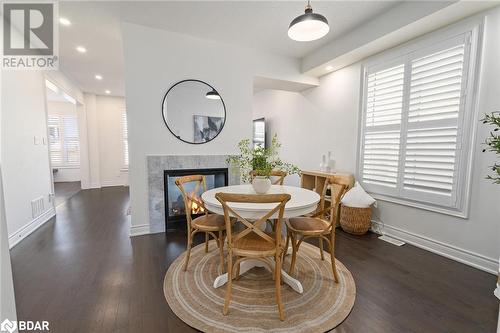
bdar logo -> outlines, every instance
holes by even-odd
[[[5,319],[0,325],[0,330],[3,332],[7,332],[12,333],[16,330],[17,326],[17,323],[15,322],[10,321],[9,319]]]

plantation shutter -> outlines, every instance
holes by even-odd
[[[459,117],[463,102],[462,93],[464,86],[464,57],[466,46],[466,42],[411,60],[411,71],[409,101],[408,119],[404,166],[403,187],[405,191],[405,196],[421,200],[446,204],[453,204],[456,193],[456,168],[461,147],[458,143],[459,129]]]
[[[61,166],[63,162],[63,148],[59,116],[49,116],[48,119],[49,142],[49,146],[50,158],[52,166]]]
[[[80,165],[80,152],[79,137],[77,117],[75,116],[63,116],[64,136],[64,141],[65,159],[66,165],[75,166]]]
[[[401,122],[403,103],[404,77],[404,64],[399,64],[395,66],[368,74],[366,89],[366,114],[364,127],[363,150],[362,179],[364,184],[369,184],[381,190],[389,191],[396,188],[398,178]]]
[[[465,163],[468,153],[464,147],[468,145],[471,129],[470,116],[466,109],[467,101],[469,67],[471,51],[471,33],[468,32],[434,44],[426,48],[416,47],[415,51],[390,59],[379,57],[380,63],[374,63],[365,68],[364,89],[364,98],[359,166],[359,178],[368,191],[411,202],[426,203],[431,205],[458,209],[465,184],[463,183],[469,168]]]
[[[129,158],[128,139],[128,135],[127,116],[125,109],[122,114],[122,124],[123,138],[124,154],[123,159],[124,157],[124,166],[128,167],[129,163]]]
[[[49,140],[49,148],[51,164],[53,167],[80,166],[80,149],[78,125],[78,121],[76,116],[70,115],[58,116],[60,115],[49,115],[48,120]]]

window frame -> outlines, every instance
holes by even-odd
[[[477,100],[484,19],[471,19],[428,34],[369,58],[361,63],[360,104],[358,122],[358,144],[356,170],[356,176],[359,181],[376,199],[436,212],[463,218],[467,218],[469,213],[471,181],[473,160],[478,118],[478,109]],[[415,199],[419,194],[408,195],[408,190],[402,188],[404,161],[406,149],[406,137],[408,133],[408,108],[406,104],[409,100],[411,75],[411,60],[442,50],[445,45],[455,45],[461,38],[466,40],[466,49],[463,54],[470,54],[464,57],[464,74],[462,85],[466,85],[461,91],[465,94],[461,102],[465,104],[461,107],[457,121],[457,127],[461,133],[457,133],[457,154],[455,164],[455,173],[453,187],[453,197],[449,205],[437,204],[433,203],[432,198]],[[398,182],[395,190],[386,187],[362,184],[363,164],[364,139],[366,131],[367,85],[367,78],[370,73],[390,68],[404,63],[403,102],[400,127],[400,150],[398,168]]]

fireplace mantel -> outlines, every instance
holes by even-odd
[[[148,202],[150,229],[152,233],[161,232],[165,232],[165,212],[164,189],[164,170],[187,169],[216,168],[228,168],[228,185],[235,185],[240,183],[240,177],[239,170],[232,167],[226,162],[228,155],[152,155],[147,156],[148,184],[149,188],[148,192]]]

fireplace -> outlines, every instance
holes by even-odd
[[[166,230],[175,230],[181,228],[185,228],[186,216],[185,207],[181,192],[175,183],[175,179],[178,177],[190,175],[204,175],[206,180],[207,190],[228,185],[228,168],[206,168],[204,169],[186,169],[164,170],[164,191],[165,213],[165,226]],[[193,218],[204,213],[202,207],[193,207]],[[184,189],[188,192],[194,191],[194,184],[186,184]],[[203,190],[201,187],[198,193],[192,193],[200,198]]]

